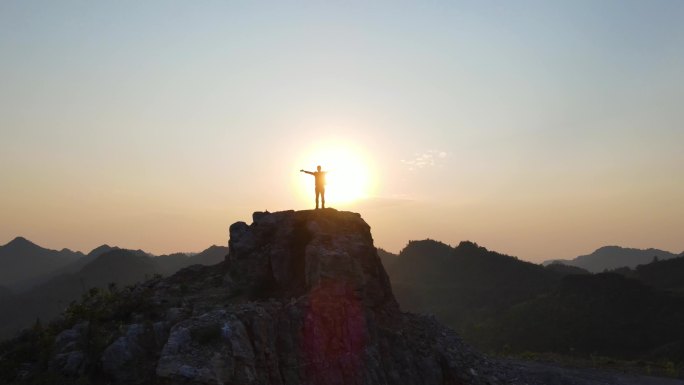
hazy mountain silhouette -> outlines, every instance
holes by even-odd
[[[120,248],[115,246],[113,247],[106,244],[97,247],[92,250],[87,255],[87,257],[94,258],[107,252],[115,250],[119,250]]]
[[[594,275],[570,275],[565,277],[559,287],[550,293],[514,306],[498,317],[485,322],[479,329],[476,338],[480,345],[495,350],[507,349],[519,352],[528,351],[607,356],[629,359],[666,360],[683,363],[684,357],[684,297],[655,289],[639,281],[610,273],[602,273]]]
[[[46,249],[39,246],[22,237],[18,237],[5,245],[0,246],[0,285],[2,285],[10,287],[22,281],[34,278],[50,272],[67,265],[85,256],[82,253],[64,249],[60,251]]]
[[[411,241],[398,256],[386,255],[384,259],[391,260],[386,266],[397,299],[403,309],[434,314],[461,333],[467,341],[486,350],[500,352],[550,352],[587,357],[591,354],[607,355],[621,358],[663,360],[684,363],[684,296],[678,294],[684,292],[684,258],[679,257],[616,270],[619,274],[593,274],[579,267],[555,263],[544,266],[524,262],[512,257],[489,251],[470,242],[463,242],[454,248],[437,240]]]
[[[203,265],[213,265],[222,262],[225,258],[228,253],[228,247],[213,245],[208,248],[200,253],[193,255],[189,256],[189,261],[184,264],[187,265],[200,264]]]
[[[174,254],[167,256],[151,257],[138,250],[134,251],[105,246],[101,246],[89,254],[89,258],[95,258],[83,266],[77,272],[60,274],[25,292],[0,300],[0,337],[7,337],[20,328],[27,327],[38,318],[46,321],[57,315],[72,301],[77,299],[94,287],[107,288],[112,282],[120,287],[138,282],[156,274],[169,275],[184,267],[196,264],[214,264],[223,260],[228,252],[228,247],[213,246],[196,255]],[[105,252],[98,256],[97,252]]]
[[[125,250],[137,256],[142,257],[149,257],[153,255],[140,249],[135,250],[127,249],[123,249],[117,246],[110,246],[105,244],[95,248],[91,251],[83,258],[75,262],[64,267],[56,272],[56,273],[60,274],[65,273],[72,273],[78,271],[101,256],[112,251]]]
[[[378,248],[377,251],[378,255],[380,258],[382,263],[385,268],[386,269],[394,264],[397,260],[398,255],[396,254],[391,253],[381,248]]]
[[[523,261],[513,257],[490,251],[471,242],[462,242],[455,247],[433,240],[412,241],[402,250],[393,263],[386,267],[397,299],[403,308],[410,311],[434,313],[439,319],[458,330],[463,331],[471,324],[496,313],[515,303],[528,299],[552,289],[563,275],[538,265]]]
[[[625,248],[617,246],[606,246],[598,249],[592,253],[587,255],[579,256],[571,260],[551,260],[543,262],[545,265],[556,262],[572,266],[580,267],[594,273],[601,272],[622,267],[636,267],[637,265],[644,264],[651,262],[655,256],[662,260],[677,257],[677,255],[670,252],[651,248],[646,250],[630,248]]]
[[[613,270],[612,272],[623,275],[627,277],[639,280],[644,283],[659,289],[670,290],[684,293],[684,256],[674,258],[665,260],[655,260],[647,264],[639,265],[634,269],[626,267]]]
[[[17,293],[26,291],[34,287],[47,282],[53,278],[64,274],[75,273],[104,253],[114,250],[120,250],[120,248],[115,246],[113,247],[105,244],[94,249],[84,256],[70,263],[61,266],[49,271],[34,275],[29,278],[15,282],[12,287]],[[144,256],[148,256],[151,255],[142,250],[128,250],[137,255]]]
[[[546,269],[563,275],[578,274],[592,274],[588,270],[578,267],[564,264],[564,263],[555,262],[546,265],[545,267]]]

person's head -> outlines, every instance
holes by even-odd
[[[317,167],[317,171],[321,171],[321,167],[319,164]]]

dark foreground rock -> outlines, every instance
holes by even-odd
[[[398,384],[451,385],[484,384],[545,384],[545,377],[538,372],[507,363],[490,360],[472,350],[452,331],[430,317],[400,312],[374,245],[369,227],[358,214],[326,209],[313,211],[255,213],[251,226],[239,221],[230,227],[230,252],[225,262],[211,267],[195,266],[185,269],[166,279],[156,278],[139,285],[121,290],[93,291],[81,303],[70,306],[63,318],[46,327],[38,325],[0,347],[0,383],[185,384],[272,384],[295,385]]]
[[[329,210],[254,214],[254,224],[237,223],[230,227],[230,251],[224,283],[228,292],[240,293],[246,300],[196,314],[173,326],[156,367],[156,376],[176,382],[259,384],[451,384],[499,382],[482,357],[472,353],[457,336],[431,319],[400,313],[385,272],[374,248],[369,227],[358,214]]]

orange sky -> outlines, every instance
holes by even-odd
[[[526,2],[427,4],[366,3],[334,4],[169,4],[165,2],[44,4],[27,1],[0,4],[0,182],[0,244],[20,235],[46,247],[87,251],[103,243],[153,252],[198,251],[212,244],[226,244],[229,224],[239,220],[250,221],[252,211],[310,208],[313,204],[313,180],[298,169],[313,169],[319,163],[345,177],[344,189],[362,183],[361,199],[344,201],[340,185],[329,187],[329,206],[360,212],[372,227],[376,245],[397,253],[411,239],[433,238],[453,245],[467,239],[491,249],[534,261],[578,256],[605,245],[684,251],[684,128],[684,76],[684,6],[681,2],[637,3],[579,1],[561,5]],[[348,155],[356,180],[342,166],[324,164],[327,155],[338,152]]]

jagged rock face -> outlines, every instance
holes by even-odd
[[[351,292],[368,307],[396,306],[389,282],[374,246],[369,227],[358,213],[341,212],[332,209],[291,211],[272,213],[254,213],[251,227],[242,222],[234,223],[230,229],[229,254],[227,258],[232,277],[240,288],[246,288],[257,298],[293,296],[311,292],[321,292],[330,295],[346,295]]]
[[[389,281],[374,247],[369,227],[358,214],[327,209],[315,211],[255,213],[253,225],[238,222],[230,227],[229,282],[230,290],[246,290],[252,302],[236,304],[192,317],[174,326],[157,366],[157,376],[174,381],[210,384],[446,384],[478,383],[472,372],[458,366],[464,364],[463,356],[468,356],[470,366],[479,358],[468,351],[456,336],[439,326],[435,322],[401,314],[391,292]]]

